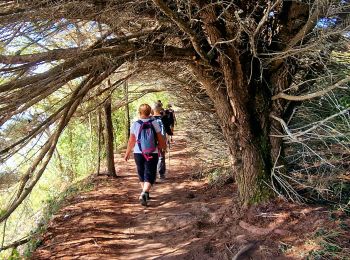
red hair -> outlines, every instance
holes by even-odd
[[[141,104],[139,107],[139,111],[140,115],[148,116],[150,115],[152,110],[151,107],[147,104]]]

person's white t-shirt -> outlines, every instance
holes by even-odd
[[[137,141],[137,139],[138,135],[141,124],[136,121],[137,122],[133,122],[130,129],[130,134],[134,134]],[[152,124],[153,125],[156,132],[157,133],[161,132],[160,126],[159,125],[156,120],[153,119]],[[138,144],[136,142],[133,151],[135,153],[142,153],[139,148]],[[152,119],[150,118],[146,119],[138,119],[144,122],[147,122]],[[155,151],[152,153],[158,153],[158,146]],[[156,136],[155,138],[157,138]]]

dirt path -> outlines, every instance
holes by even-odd
[[[67,206],[62,209],[52,221],[43,240],[43,244],[35,252],[33,259],[172,259],[178,259],[182,255],[186,254],[189,247],[195,244],[201,244],[200,240],[207,235],[204,229],[206,220],[204,218],[208,216],[209,207],[218,208],[215,204],[224,205],[230,202],[229,197],[223,197],[212,203],[203,203],[202,199],[197,196],[204,187],[202,182],[188,179],[193,166],[187,159],[185,137],[181,135],[174,138],[175,143],[171,150],[171,157],[170,172],[165,183],[157,183],[151,193],[150,205],[146,208],[138,204],[138,198],[140,191],[133,159],[127,163],[123,162],[121,155],[116,156],[116,165],[119,176],[116,180],[103,176],[93,179],[97,184],[95,190],[81,195],[69,201]],[[202,216],[197,215],[204,211]],[[208,253],[211,248],[207,248]]]
[[[305,253],[313,248],[304,248],[305,242],[318,227],[327,225],[333,227],[323,209],[290,204],[276,200],[271,203],[243,211],[237,205],[237,194],[234,184],[228,184],[222,187],[209,187],[204,181],[191,178],[198,169],[186,149],[185,135],[175,136],[175,143],[171,151],[171,159],[170,172],[165,183],[157,183],[151,193],[150,205],[146,208],[140,205],[138,201],[140,190],[133,160],[125,163],[120,155],[116,156],[115,160],[119,177],[115,179],[104,176],[94,178],[95,187],[93,191],[81,194],[68,201],[51,222],[40,246],[31,258],[36,260],[47,259],[99,259],[104,260],[123,259],[231,259],[245,246],[253,245],[250,255],[251,259],[304,259]],[[250,259],[243,256],[236,259]]]

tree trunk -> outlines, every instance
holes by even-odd
[[[130,115],[129,108],[128,85],[126,80],[124,83],[124,98],[126,103],[125,108],[125,119],[126,123],[125,138],[126,142],[125,144],[127,145],[128,140],[130,136]]]
[[[97,132],[98,138],[98,147],[97,164],[97,175],[101,174],[100,173],[101,158],[101,154],[102,132],[102,122],[101,109],[99,106],[97,112],[98,130],[98,134]]]
[[[69,143],[69,148],[70,162],[69,160],[70,165],[68,173],[68,177],[71,182],[75,180],[77,175],[76,164],[77,162],[75,154],[73,141],[74,135],[73,137],[72,126],[71,128],[69,124],[67,127],[67,131]]]
[[[93,152],[93,125],[91,113],[88,114],[89,126],[90,141],[89,146],[90,161],[90,165],[92,166],[94,165],[93,162],[94,153]]]
[[[262,110],[260,119],[256,110],[260,109],[269,103],[268,99],[260,94],[255,100],[251,100],[244,106],[235,105],[235,111],[232,111],[234,115],[229,118],[229,114],[220,117],[220,124],[223,130],[224,136],[230,149],[232,160],[233,172],[236,179],[241,200],[246,205],[260,202],[268,199],[272,193],[265,183],[268,183],[272,165],[270,154],[270,145],[268,135],[269,134],[267,121],[268,113]],[[234,100],[230,99],[226,103],[236,105],[237,104]]]
[[[265,184],[271,171],[271,162],[268,133],[268,123],[267,125],[269,97],[261,91],[257,91],[253,98],[244,103],[244,95],[241,96],[239,91],[232,92],[232,96],[228,97],[226,90],[212,83],[216,81],[200,66],[192,66],[194,74],[197,78],[204,86],[208,95],[213,101],[218,117],[218,121],[220,125],[225,139],[229,147],[233,173],[236,179],[242,203],[247,205],[260,202],[269,198],[271,194],[270,190]],[[231,74],[225,76],[226,84],[234,84],[229,82],[237,79],[237,73]],[[260,118],[257,117],[258,111],[264,115]]]
[[[224,137],[229,147],[232,163],[233,173],[236,179],[241,200],[243,204],[247,205],[260,202],[266,200],[270,197],[271,193],[270,189],[264,183],[269,177],[271,170],[271,161],[268,134],[268,113],[270,96],[260,81],[258,75],[250,75],[254,73],[259,74],[260,70],[258,62],[254,62],[253,58],[240,55],[235,48],[230,46],[221,46],[221,50],[223,54],[220,53],[217,60],[212,61],[213,66],[217,67],[220,72],[215,75],[208,72],[204,66],[196,65],[192,66],[193,71],[198,80],[202,83],[206,90],[206,92],[213,102],[218,116],[219,123],[222,129]],[[217,18],[214,8],[208,8],[202,11],[202,16],[206,30],[211,42],[218,42],[223,38],[216,18]]]
[[[105,123],[105,133],[106,153],[107,167],[108,171],[108,175],[112,176],[113,177],[117,177],[117,176],[114,163],[114,155],[113,150],[114,152],[113,143],[113,139],[114,141],[113,134],[113,127],[111,113],[111,97],[109,97],[106,101],[104,105]]]
[[[64,167],[63,165],[61,156],[57,148],[56,147],[54,155],[56,156],[58,164],[58,167],[62,175],[65,171]]]
[[[271,170],[270,148],[268,134],[267,123],[266,125],[268,114],[262,110],[262,117],[258,117],[257,110],[270,102],[261,93],[256,99],[250,100],[244,105],[237,104],[236,100],[240,98],[239,93],[235,91],[233,99],[229,98],[226,102],[228,107],[229,103],[234,107],[234,111],[231,110],[233,115],[229,119],[229,113],[223,116],[219,117],[221,126],[231,154],[233,171],[237,183],[241,201],[246,205],[261,202],[268,199],[272,194],[270,190],[267,186],[268,180]],[[257,104],[262,105],[257,108]]]

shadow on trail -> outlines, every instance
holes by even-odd
[[[231,259],[243,248],[250,244],[254,243],[254,250],[243,259],[305,259],[284,256],[280,249],[281,244],[298,246],[303,251],[304,243],[321,226],[328,225],[329,231],[336,227],[336,222],[330,222],[329,218],[322,208],[291,204],[277,199],[273,202],[243,210],[238,207],[237,190],[234,184],[210,187],[203,181],[191,178],[199,168],[190,157],[190,152],[186,150],[186,136],[181,132],[176,138],[171,150],[170,167],[168,157],[166,161],[170,173],[164,183],[156,183],[150,192],[151,200],[148,207],[140,206],[138,199],[140,192],[134,161],[123,162],[122,155],[114,155],[119,177],[97,176],[91,181],[96,184],[93,191],[81,194],[67,201],[65,205],[51,221],[39,247],[31,258],[36,260],[49,259],[85,259],[89,260],[138,259],[201,259]],[[348,233],[344,233],[347,239]]]
[[[199,244],[201,238],[207,237],[207,233],[204,228],[208,223],[208,205],[202,205],[203,198],[199,196],[202,192],[197,192],[203,189],[203,183],[192,181],[188,177],[195,166],[187,154],[185,134],[179,133],[171,147],[170,158],[165,159],[169,172],[165,183],[156,183],[151,192],[151,199],[148,207],[139,206],[138,198],[140,191],[134,161],[123,162],[122,155],[115,155],[115,161],[119,177],[114,179],[106,176],[98,176],[94,178],[95,187],[93,191],[81,194],[67,202],[65,207],[61,209],[51,222],[40,246],[34,254],[32,259],[102,259],[163,259],[185,259],[190,245],[194,243]],[[217,207],[214,202],[213,207]]]

